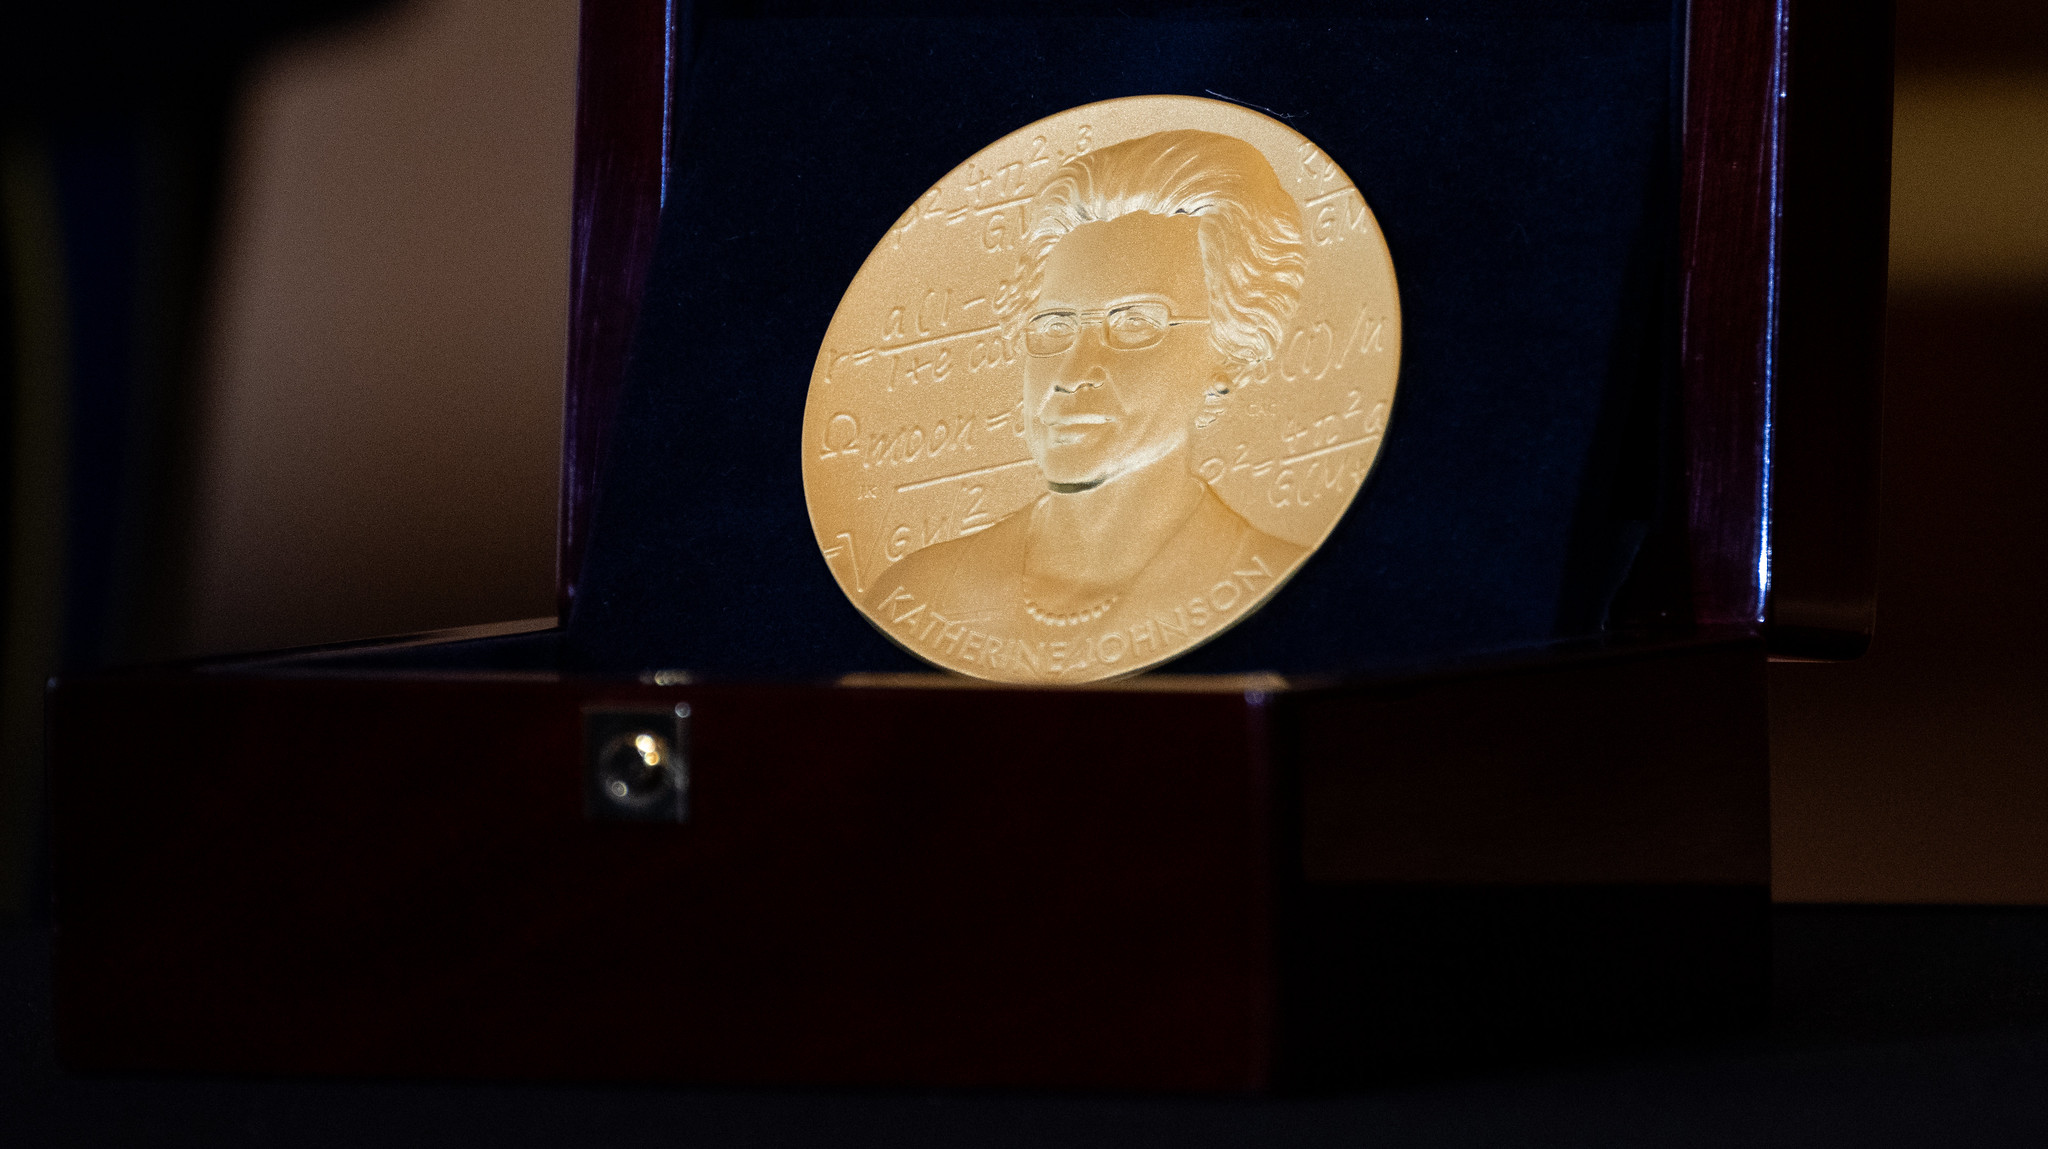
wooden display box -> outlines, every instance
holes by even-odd
[[[1028,691],[938,685],[665,687],[551,675],[446,677],[304,666],[107,676],[60,687],[52,711],[60,820],[59,1018],[63,1057],[73,1068],[1251,1090],[1737,1031],[1761,1018],[1767,959],[1768,816],[1761,646],[1741,639],[1372,684],[1314,687],[1162,680],[1094,690]],[[580,765],[586,708],[691,706],[690,818],[680,825],[587,818]]]
[[[1338,679],[1160,675],[1095,689],[995,689],[924,676],[779,683],[567,667],[561,629],[346,648],[66,679],[51,694],[59,1046],[74,1069],[1157,1089],[1320,1087],[1456,1066],[1710,1038],[1759,1024],[1768,986],[1769,819],[1763,666],[1769,655],[1853,654],[1867,639],[1888,104],[1889,25],[1850,3],[1697,0],[1686,10],[1677,228],[1675,408],[1659,439],[1672,484],[1628,622],[1591,637]],[[575,604],[603,454],[660,218],[674,53],[694,24],[657,2],[585,0],[562,539],[564,617]],[[593,712],[670,712],[689,707],[687,818],[673,823],[591,817],[585,728]],[[1825,98],[1802,96],[1801,76],[1826,77]]]

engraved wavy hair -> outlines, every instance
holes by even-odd
[[[1299,209],[1261,152],[1241,140],[1208,131],[1174,130],[1142,136],[1079,155],[1067,161],[1029,202],[1018,278],[997,302],[1012,339],[1040,295],[1047,259],[1060,238],[1086,223],[1111,220],[1133,213],[1195,216],[1209,304],[1211,342],[1230,364],[1228,382],[1210,391],[1202,426],[1214,421],[1221,396],[1278,353],[1287,321],[1297,306],[1306,263]]]

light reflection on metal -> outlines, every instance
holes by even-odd
[[[585,712],[585,740],[587,759],[586,812],[593,817],[610,820],[686,822],[691,781],[687,753],[689,738],[689,707],[677,702],[672,708],[594,707]]]

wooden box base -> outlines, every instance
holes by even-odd
[[[659,685],[555,675],[254,668],[100,676],[61,683],[52,694],[60,1053],[73,1069],[1197,1090],[1335,1085],[1446,1066],[1701,1037],[1762,1023],[1768,985],[1768,827],[1761,645],[1740,641],[1581,656],[1400,682],[1313,686],[1155,678],[1112,689],[1026,692],[897,680],[861,686]],[[585,812],[581,720],[586,706],[678,703],[692,706],[690,817],[684,824],[592,820]]]

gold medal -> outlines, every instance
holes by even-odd
[[[971,157],[911,206],[869,256],[842,298],[818,354],[803,425],[803,476],[810,517],[826,562],[855,607],[902,647],[943,669],[1016,683],[1080,683],[1133,673],[1178,656],[1244,619],[1271,597],[1328,536],[1371,471],[1395,393],[1401,331],[1394,271],[1376,220],[1345,172],[1286,124],[1234,104],[1172,95],[1116,99],[1071,109],[1017,130]]]

